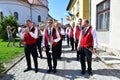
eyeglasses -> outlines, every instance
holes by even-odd
[[[53,22],[49,22],[47,23],[51,23]]]

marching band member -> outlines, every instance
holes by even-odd
[[[24,30],[24,35],[23,33],[24,39],[24,47],[25,55],[27,63],[27,69],[24,70],[24,72],[31,70],[31,62],[30,55],[31,53],[33,58],[35,69],[35,73],[39,72],[38,71],[38,67],[37,54],[36,44],[36,40],[38,36],[38,32],[37,28],[33,26],[32,22],[29,20],[27,20],[26,23],[27,28]]]
[[[62,49],[62,45],[63,35],[65,35],[63,28],[62,28],[60,23],[56,22],[55,25],[55,26],[59,33],[60,37],[60,41],[59,41],[57,46],[59,51],[58,54],[58,59],[61,59]]]
[[[87,61],[88,67],[88,71],[89,75],[90,75],[94,74],[92,72],[92,52],[95,53],[96,53],[97,43],[97,41],[96,30],[92,28],[89,24],[89,21],[85,19],[85,20],[82,21],[82,25],[83,29],[81,32],[79,39],[79,41],[77,49],[79,51],[81,47],[81,49],[82,51],[80,55],[81,56],[80,61],[81,59],[80,63],[81,61],[81,66],[82,70],[81,74],[83,74],[84,75],[86,71],[86,66],[85,61]],[[86,59],[88,60],[85,60]]]
[[[79,51],[78,53],[77,49],[79,38],[80,32],[82,29],[81,22],[82,24],[82,19],[78,19],[78,24],[74,29],[74,36],[75,48],[77,53],[76,58],[77,56],[77,62],[79,60],[80,56]]]
[[[74,49],[74,42],[73,33],[74,35],[73,30],[75,26],[75,22],[74,21],[71,25],[69,32],[71,45],[72,47],[71,51],[75,50]]]
[[[57,44],[59,40],[60,42],[60,36],[58,31],[56,30],[58,29],[53,28],[53,21],[54,20],[50,19],[48,21],[48,26],[45,30],[44,28],[42,43],[43,49],[46,53],[47,57],[47,61],[49,69],[47,72],[48,73],[49,73],[53,70],[54,73],[56,73],[57,69],[56,71],[57,63],[57,52],[58,54],[57,48]],[[52,64],[51,59],[52,61],[51,56],[52,54],[53,62],[53,67]],[[49,52],[50,51],[52,52]]]

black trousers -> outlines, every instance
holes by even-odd
[[[53,69],[51,68],[56,69],[57,65],[57,51],[58,53],[57,48],[58,50],[57,46],[53,47],[52,48],[52,53],[49,53],[50,48],[48,47],[50,46],[46,46],[46,49],[47,61],[49,69]],[[52,57],[53,59],[53,67],[52,64]]]
[[[80,40],[76,40],[75,45],[75,49],[77,53],[76,57],[77,57],[78,60],[80,57],[80,51],[82,50],[78,51],[77,52],[78,41]]]
[[[37,39],[36,44],[37,48],[39,52],[41,59],[43,56],[42,55],[42,51],[41,46],[42,36],[41,36]],[[37,55],[38,57],[38,54]]]
[[[58,52],[57,55],[58,53],[58,58],[61,58],[62,50],[62,39],[58,42],[57,46],[58,48]]]
[[[37,57],[37,53],[36,44],[32,44],[34,45],[24,45],[25,57],[26,57],[27,65],[28,68],[31,68],[31,60],[30,55],[32,54],[33,59],[34,63],[35,69],[38,69],[38,64]]]
[[[67,36],[67,44],[69,47],[69,39],[70,41],[68,34]]]
[[[74,38],[70,38],[71,46],[72,46],[72,50],[74,50]]]
[[[82,50],[80,61],[81,59],[81,65],[82,71],[86,71],[86,63],[85,62],[87,61],[88,68],[88,72],[91,72],[92,70],[91,66],[92,62],[92,53],[89,49],[85,48],[81,48],[81,52]]]

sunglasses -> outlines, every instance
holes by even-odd
[[[49,22],[47,23],[51,23],[53,22]]]

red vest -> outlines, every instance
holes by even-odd
[[[70,38],[73,38],[73,28],[70,28]]]
[[[29,33],[25,33],[24,36],[24,44],[30,45],[35,44],[36,44],[36,39],[32,37],[31,36]],[[33,27],[31,30],[31,32],[35,33],[33,32],[35,32],[35,28]]]
[[[60,33],[61,31],[61,28],[59,26],[58,30],[60,30],[60,31],[59,33],[61,40],[62,38],[62,34]]]
[[[93,37],[91,31],[92,31],[92,27],[90,26],[88,30],[87,34],[83,35],[85,34],[81,33],[81,37],[80,46],[85,48],[93,46]]]
[[[45,29],[45,46],[49,46],[48,45],[49,38],[48,29]],[[53,40],[57,38],[56,31],[55,27],[54,29],[53,27],[52,34]],[[57,44],[55,41],[52,45],[52,46],[56,46]]]
[[[76,26],[76,33],[75,34],[76,40],[79,40],[80,31],[79,26]]]

